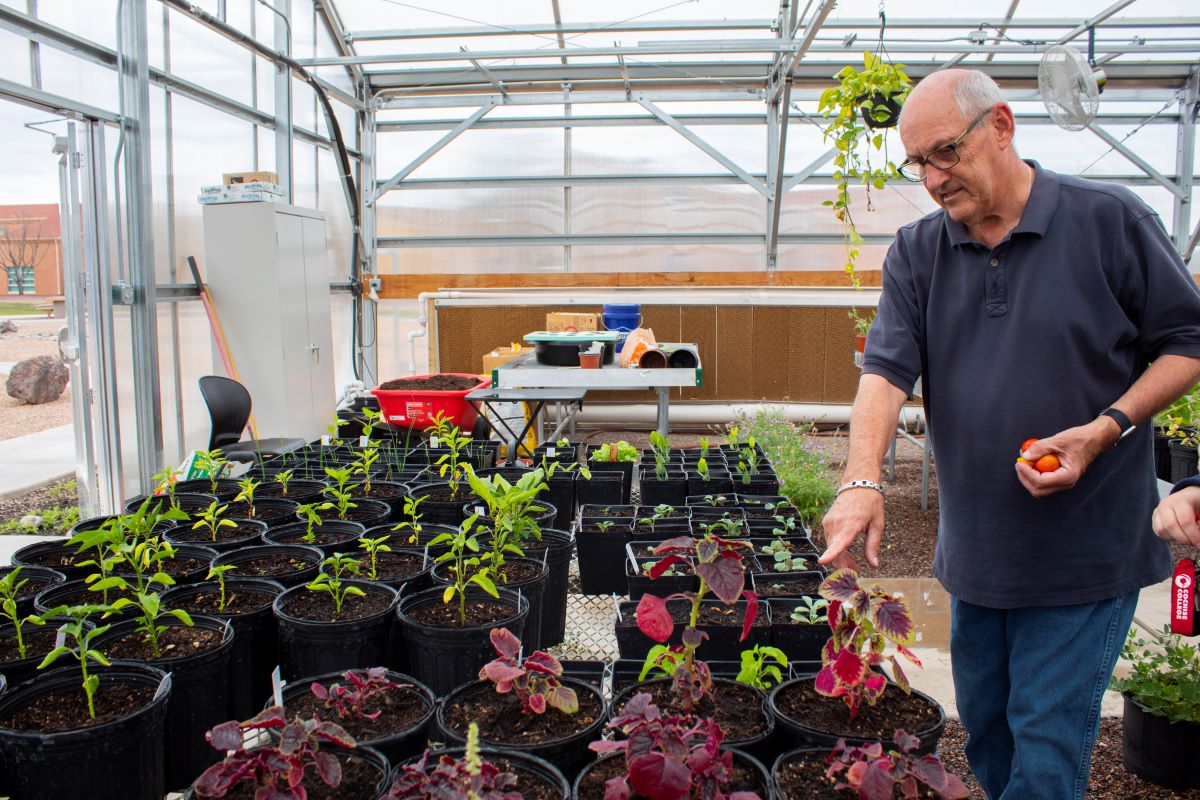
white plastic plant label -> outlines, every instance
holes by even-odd
[[[546,458],[552,458],[556,457],[556,448],[552,447],[548,447],[546,450]]]
[[[54,649],[60,648],[65,646],[65,639],[66,635],[65,630],[65,626],[57,630]]]
[[[363,435],[359,437],[359,447],[364,448],[368,447],[370,441],[369,436]]]
[[[440,447],[440,441],[439,437],[435,436],[431,436],[429,440],[429,447],[432,449],[436,449]]]
[[[277,706],[283,707],[282,689],[283,683],[281,676],[281,670],[278,664],[271,674],[271,679],[274,704]]]
[[[480,516],[484,516],[485,510],[483,506],[478,506],[478,505],[474,507],[474,513]]]
[[[156,688],[153,699],[157,699],[164,694],[170,691],[172,683],[172,673],[167,672],[163,677]]]
[[[329,446],[331,442],[331,438],[329,434],[325,434],[321,436],[321,446]]]

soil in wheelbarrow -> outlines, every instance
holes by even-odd
[[[473,388],[479,385],[479,379],[447,375],[435,375],[424,378],[412,379],[398,379],[382,383],[379,389],[386,390],[417,391],[462,391]]]

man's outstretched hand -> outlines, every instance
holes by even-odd
[[[872,488],[853,488],[839,495],[823,519],[822,523],[826,549],[819,559],[820,564],[833,564],[835,568],[848,568],[860,571],[857,562],[847,550],[861,533],[866,533],[866,557],[868,564],[874,567],[879,567],[879,552],[884,526],[884,503],[882,494]]]

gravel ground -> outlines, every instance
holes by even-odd
[[[4,393],[0,393],[0,441],[72,423],[72,405],[69,385],[56,401],[39,405],[27,405],[19,402]],[[0,362],[15,362],[41,355],[58,355],[57,332],[65,321],[56,319],[15,319],[18,332],[0,335]],[[7,374],[0,370],[0,379],[7,380]]]

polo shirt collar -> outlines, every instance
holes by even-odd
[[[1024,161],[1036,169],[1034,182],[1021,217],[1009,236],[1021,233],[1031,233],[1044,236],[1057,209],[1060,186],[1059,177],[1054,173],[1044,168],[1035,160]],[[943,211],[944,222],[951,245],[955,247],[974,242],[965,225],[952,219]]]

